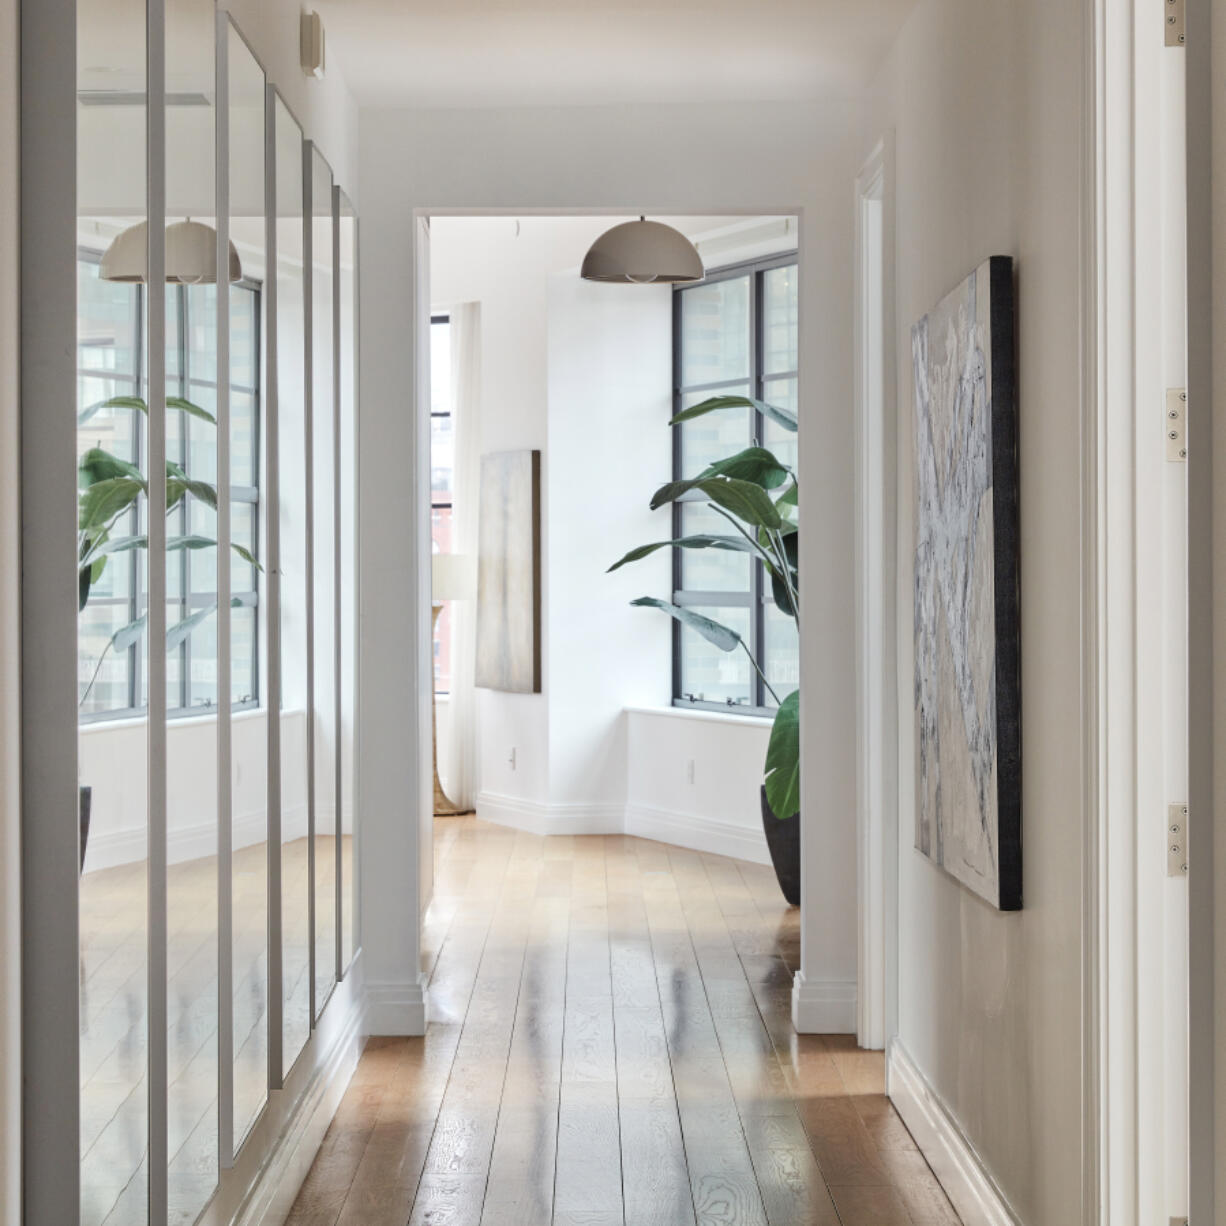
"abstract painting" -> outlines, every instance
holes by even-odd
[[[1012,259],[998,255],[984,262],[911,329],[915,388],[915,526],[914,611],[918,800],[916,811],[916,847],[936,864],[1001,911],[1022,906],[1021,841],[1019,569],[1016,388]]]
[[[540,451],[523,450],[487,454],[481,458],[478,527],[478,573],[475,684],[479,687],[511,692],[536,693],[541,692],[541,532]]]

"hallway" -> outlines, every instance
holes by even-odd
[[[436,894],[424,927],[431,1021],[426,1039],[371,1039],[290,1216],[288,1226],[543,1226],[684,1226],[955,1226],[959,1220],[883,1091],[883,1056],[857,1050],[852,1036],[796,1036],[790,1023],[790,987],[799,949],[798,912],[785,907],[769,868],[628,837],[538,837],[464,818],[436,821]]]

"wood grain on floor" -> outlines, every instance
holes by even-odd
[[[790,985],[799,954],[798,913],[782,902],[770,869],[628,837],[539,837],[460,817],[436,822],[436,887],[423,935],[432,1021],[424,1039],[371,1039],[290,1216],[287,1226],[892,1226],[956,1226],[959,1219],[887,1098],[882,1053],[859,1051],[851,1036],[797,1036],[790,1022]]]

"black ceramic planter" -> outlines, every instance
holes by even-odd
[[[764,830],[779,885],[787,902],[793,906],[799,906],[801,898],[800,840],[799,813],[783,821],[776,817],[767,800],[766,790],[764,785],[761,789],[761,807]]]
[[[80,871],[83,872],[90,825],[92,790],[89,786],[80,786],[79,791],[79,824],[80,846]]]

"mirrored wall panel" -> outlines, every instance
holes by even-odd
[[[352,204],[339,188],[335,190],[337,259],[336,263],[338,455],[336,482],[339,503],[337,533],[339,585],[340,675],[338,713],[339,743],[339,820],[340,916],[341,966],[346,972],[352,960],[356,944],[355,897],[355,730],[357,706],[357,518],[357,288],[357,221]]]
[[[63,408],[77,417],[76,464],[78,472],[78,680],[81,865],[80,886],[80,1096],[81,1223],[141,1226],[148,1221],[149,1171],[148,1052],[148,723],[146,718],[148,550],[140,545],[148,531],[147,295],[144,280],[147,247],[146,38],[144,0],[79,0],[78,12],[77,403]]]
[[[227,408],[228,412],[230,542],[229,558],[231,817],[232,840],[231,941],[233,1144],[237,1150],[267,1098],[269,1052],[268,733],[262,637],[265,620],[262,509],[264,504],[263,413],[266,258],[265,207],[266,77],[236,28],[227,26],[228,172],[229,237],[237,263],[229,288]]]
[[[355,1003],[335,987],[357,952],[356,619],[357,219],[322,154],[310,144],[240,31],[211,0],[159,0],[166,21],[146,24],[147,0],[79,0],[76,392],[74,464],[78,480],[77,621],[80,866],[80,1106],[81,1222],[89,1226],[189,1226],[241,1198],[239,1153],[270,1139],[259,1123],[275,1087],[302,1091],[322,1054],[311,1043],[313,1024],[331,1000]]]
[[[337,797],[339,630],[337,615],[337,488],[334,471],[338,454],[335,389],[332,176],[328,165],[316,147],[310,146],[307,167],[310,217],[311,395],[313,616],[313,699],[312,720],[314,780],[313,799],[313,830],[315,1015],[319,1014],[337,978]]]
[[[165,576],[167,904],[167,1199],[170,1221],[192,1222],[214,1192],[218,1179],[218,883],[219,793],[218,782],[218,466],[218,337],[216,233],[214,8],[210,0],[166,0],[166,126],[165,427],[166,489]]]
[[[308,787],[310,764],[308,753],[309,653],[308,499],[309,478],[307,440],[304,187],[302,131],[279,96],[274,99],[275,166],[276,398],[277,501],[272,513],[278,516],[280,595],[280,691],[279,700],[283,1014],[283,1074],[287,1074],[307,1040],[311,1028],[310,933],[311,881],[309,860]]]

